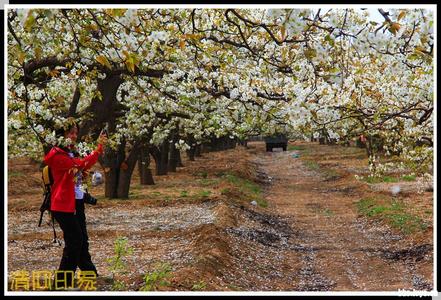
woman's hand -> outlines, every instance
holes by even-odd
[[[90,173],[90,170],[82,170],[82,176],[83,180],[87,180],[88,177]]]
[[[106,145],[108,141],[107,136],[108,135],[104,132],[101,132],[100,136],[99,136],[97,141],[99,141],[97,142],[103,146],[103,149]]]

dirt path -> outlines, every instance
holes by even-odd
[[[413,290],[432,290],[432,277],[427,278],[420,273],[421,265],[430,265],[433,251],[431,244],[413,245],[403,248],[402,241],[403,237],[390,231],[387,227],[368,224],[366,220],[358,216],[354,203],[357,199],[356,187],[340,187],[338,180],[326,181],[320,174],[305,167],[301,160],[291,156],[297,151],[260,153],[254,161],[271,180],[272,184],[265,190],[271,213],[286,221],[291,230],[279,252],[279,256],[283,257],[285,266],[284,275],[277,278],[273,285],[282,287],[289,290],[324,291],[396,291],[400,289]]]
[[[375,222],[359,215],[355,203],[368,194],[366,184],[362,185],[350,175],[340,176],[306,167],[302,152],[300,158],[292,157],[297,151],[267,153],[263,142],[253,142],[246,148],[240,147],[230,150],[207,153],[193,161],[184,160],[184,167],[166,176],[156,176],[154,186],[141,186],[136,173],[132,179],[131,195],[129,200],[104,199],[104,186],[96,187],[91,193],[100,198],[98,205],[86,208],[91,253],[101,276],[96,284],[99,291],[110,291],[114,282],[107,259],[113,256],[115,239],[124,235],[135,252],[124,260],[128,273],[116,276],[126,284],[125,290],[136,291],[144,286],[144,276],[156,270],[156,264],[164,261],[172,266],[170,284],[156,287],[160,290],[186,291],[191,290],[220,291],[370,291],[431,290],[433,279],[433,244],[429,229],[418,235],[404,235],[380,222]],[[52,229],[49,225],[36,228],[41,198],[38,165],[21,165],[10,163],[8,205],[8,271],[10,282],[12,272],[22,270],[31,271],[55,270],[58,266],[63,248],[51,243]],[[423,203],[429,211],[432,196],[429,192],[422,201],[412,193],[400,200]],[[308,144],[308,151],[318,158],[331,148]],[[341,158],[343,149],[336,148],[325,155]],[[334,159],[325,163],[341,169],[343,161]],[[351,158],[350,170],[358,161]],[[365,168],[366,164],[358,164],[356,168]],[[253,199],[260,204],[252,206]],[[57,226],[59,238],[62,233]]]

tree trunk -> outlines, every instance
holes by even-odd
[[[124,148],[125,142],[123,145],[119,147],[116,151],[109,148],[106,148],[103,156],[99,158],[101,163],[104,168],[105,184],[105,197],[112,198],[117,198],[118,196],[117,189],[118,191],[118,183],[120,175],[120,167],[121,163],[124,159]]]
[[[244,140],[239,140],[238,144],[246,148],[248,148],[247,141],[246,139],[242,139]]]
[[[178,162],[177,153],[178,151],[175,146],[175,139],[173,139],[173,141],[171,145],[170,146],[169,156],[168,165],[168,171],[171,172],[176,172],[176,170]]]
[[[356,141],[356,147],[361,148],[366,148],[366,144],[362,142],[360,137],[358,137]]]
[[[168,162],[169,148],[169,144],[168,140],[167,140],[163,142],[160,147],[152,147],[150,148],[150,152],[152,155],[155,161],[156,167],[156,175],[160,176],[163,175],[167,175],[168,171]]]
[[[117,190],[119,175],[119,170],[115,169],[110,169],[109,171],[105,172],[105,197],[110,198],[117,198]]]
[[[110,127],[115,127],[115,121],[117,117],[124,113],[124,109],[120,103],[116,100],[116,92],[123,81],[119,75],[110,75],[103,79],[97,79],[98,90],[102,96],[102,100],[92,101],[90,106],[86,109],[85,114],[91,114],[91,117],[86,119],[81,123],[80,130],[78,134],[78,141],[80,141],[82,137],[90,133],[94,133],[92,138],[97,138],[101,129],[103,128],[105,123],[108,122]],[[109,132],[111,132],[115,129],[109,128]]]
[[[187,150],[187,155],[189,160],[191,161],[195,161],[196,150],[196,146],[191,146],[189,150]]]
[[[336,143],[335,139],[328,138],[327,141],[327,145],[332,146],[330,145],[335,145]]]
[[[177,150],[177,167],[184,167],[183,163],[182,162],[181,154],[180,150]]]
[[[229,144],[228,137],[222,137],[220,140],[221,144],[220,142],[220,148],[219,150],[221,151],[229,149]]]
[[[195,146],[195,157],[201,157],[202,155],[201,156],[202,150],[202,146],[203,145],[199,144]]]
[[[229,145],[230,147],[228,137],[223,137],[220,139],[221,143],[220,151],[221,151],[229,149]]]
[[[140,150],[138,160],[138,167],[140,178],[140,184],[143,185],[154,185],[154,181],[151,170],[149,167],[150,163],[150,156],[149,152],[148,147],[142,147]]]
[[[191,148],[186,151],[188,159],[191,161],[193,161],[195,160],[196,152],[196,143],[195,139],[191,136],[188,136],[187,138],[187,142]]]
[[[217,138],[212,138],[211,141],[208,146],[209,146],[211,151],[215,152],[221,150],[222,145],[221,144],[221,140]]]
[[[229,149],[235,149],[236,147],[236,139],[234,139],[228,138],[229,144]]]
[[[161,146],[161,151],[159,167],[160,167],[160,175],[167,175],[167,171],[169,156],[169,152],[170,144],[167,139]]]
[[[236,139],[227,138],[229,139],[229,143],[230,149],[234,149],[236,146]]]
[[[213,150],[209,147],[208,143],[204,143],[200,145],[200,151],[201,155],[203,153],[208,153]]]
[[[372,140],[371,136],[368,136],[366,140],[366,145],[365,143],[366,147],[364,148],[366,148],[367,156],[369,157],[374,155],[372,144]]]
[[[120,169],[117,192],[117,197],[120,198],[125,199],[129,198],[129,191],[131,179],[132,174],[135,167],[139,152],[139,147],[135,147],[131,149],[130,153],[125,161],[121,164]]]
[[[224,141],[223,137],[219,138],[216,138],[214,141],[214,151],[219,151],[224,150],[225,145],[225,141]]]
[[[176,148],[176,144],[178,143],[180,139],[179,132],[179,127],[176,127],[172,134],[172,142],[170,146],[170,154],[168,164],[168,170],[171,172],[176,172],[176,170],[178,166],[182,166],[181,160],[180,153],[179,149]]]
[[[129,191],[131,175],[127,170],[124,170],[122,169],[119,174],[118,183],[117,194],[117,198],[122,199],[128,199],[129,197]]]
[[[91,133],[93,138],[97,137],[100,130],[106,122],[109,126],[109,133],[114,132],[116,126],[115,121],[118,116],[122,113],[124,113],[122,108],[116,97],[116,93],[120,85],[123,81],[119,75],[110,75],[103,79],[97,79],[98,90],[102,96],[102,101],[92,101],[90,106],[86,109],[85,114],[91,114],[91,117],[86,119],[82,122],[78,136],[78,141],[84,136]],[[120,164],[124,161],[125,151],[124,152],[125,142],[123,142],[116,151],[106,147],[106,151],[99,159],[104,168],[105,184],[105,197],[112,198],[117,198],[120,174]],[[69,112],[74,114],[74,109],[72,105]]]

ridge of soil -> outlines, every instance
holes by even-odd
[[[340,160],[335,156],[336,148],[303,143],[294,144],[309,147],[309,159],[315,157],[322,169],[309,169],[303,159],[291,156],[299,151],[265,153],[264,143],[254,142],[247,148],[240,147],[220,152],[205,153],[194,161],[183,160],[184,167],[166,176],[155,176],[155,186],[140,186],[138,174],[134,173],[131,186],[132,198],[128,200],[105,200],[103,185],[90,190],[99,199],[97,206],[88,206],[86,214],[92,258],[100,274],[97,283],[98,291],[111,290],[114,280],[106,259],[114,255],[114,242],[117,237],[126,236],[134,252],[124,260],[128,273],[114,276],[126,284],[126,290],[139,291],[144,285],[144,276],[156,270],[158,262],[168,262],[172,268],[167,285],[157,285],[156,290],[277,291],[368,291],[431,290],[433,286],[433,225],[425,230],[406,235],[380,220],[367,218],[359,214],[355,204],[359,199],[381,195],[381,191],[372,190],[369,186],[354,179],[352,175],[363,168],[356,151],[343,155]],[[8,170],[15,172],[14,179],[8,182],[8,273],[19,270],[56,270],[61,256],[62,248],[51,244],[52,228],[48,226],[37,227],[42,188],[33,181],[38,175],[38,163],[31,163],[24,158],[9,162]],[[269,207],[254,206],[241,187],[234,186],[222,176],[228,173],[258,183]],[[432,192],[417,195],[411,191],[398,197],[399,201],[415,205],[420,211],[431,208]],[[333,174],[323,173],[323,168],[333,168]],[[429,224],[434,223],[429,215]]]

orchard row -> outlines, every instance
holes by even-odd
[[[421,173],[430,172],[433,162],[433,61],[434,27],[433,12],[429,9],[400,9],[378,10],[385,20],[381,24],[371,20],[367,10],[359,9],[205,9],[12,9],[7,12],[8,40],[8,133],[9,156],[28,155],[40,158],[57,141],[53,131],[74,121],[80,121],[80,150],[84,152],[93,148],[93,142],[105,124],[109,127],[111,149],[107,150],[103,161],[111,188],[106,188],[106,195],[117,197],[116,187],[123,173],[129,176],[140,153],[150,153],[159,159],[163,152],[186,150],[192,153],[201,144],[217,140],[245,141],[250,136],[283,133],[295,138],[322,138],[334,143],[346,143],[350,140],[364,136],[373,174],[385,168],[379,164],[378,152],[398,156],[405,167]]]

